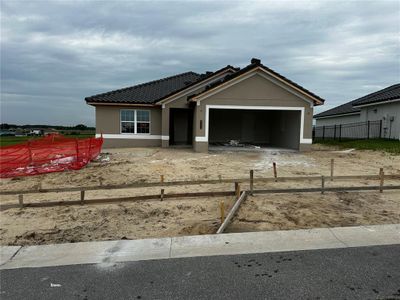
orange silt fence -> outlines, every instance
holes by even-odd
[[[82,139],[70,138],[57,134],[52,134],[42,138],[15,145],[0,147],[0,178],[7,178],[21,176],[27,176],[67,170],[78,170],[86,165],[100,154],[103,142],[103,138],[90,138]]]

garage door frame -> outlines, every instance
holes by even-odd
[[[301,113],[300,123],[299,142],[301,144],[311,144],[313,139],[304,138],[304,121],[305,107],[289,107],[281,106],[283,107],[277,106],[255,106],[233,105],[206,105],[205,123],[205,136],[196,136],[195,139],[196,142],[208,142],[209,134],[209,113],[210,109],[227,109],[250,110],[272,110],[295,111],[300,111]]]

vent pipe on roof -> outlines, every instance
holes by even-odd
[[[256,58],[252,58],[251,60],[251,64],[261,64],[261,60]]]

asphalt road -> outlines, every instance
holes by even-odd
[[[176,299],[400,299],[400,245],[383,246],[273,253],[186,258],[120,263],[105,265],[82,265],[5,270],[1,271],[0,299]]]

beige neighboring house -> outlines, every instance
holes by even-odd
[[[324,103],[323,99],[265,66],[257,59],[252,59],[249,65],[241,69],[229,65],[217,71],[203,74],[188,72],[158,80],[85,98],[87,104],[94,106],[96,111],[96,134],[104,136],[104,147],[136,147],[190,145],[195,151],[202,152],[208,151],[209,145],[221,145],[233,140],[255,145],[303,150],[309,150],[312,142],[312,129],[313,107]]]

